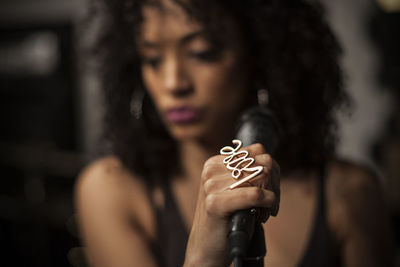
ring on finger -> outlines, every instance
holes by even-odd
[[[220,150],[220,154],[226,156],[223,161],[223,165],[224,164],[228,170],[232,171],[232,177],[237,180],[241,177],[242,172],[247,172],[251,174],[245,177],[234,183],[229,186],[230,189],[233,189],[247,182],[251,185],[250,180],[251,180],[258,175],[263,171],[263,167],[259,166],[249,167],[255,162],[254,158],[249,157],[249,152],[245,150],[239,150],[242,146],[242,141],[236,139],[231,142],[236,145],[236,147],[226,146]]]

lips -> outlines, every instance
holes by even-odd
[[[201,113],[199,109],[193,107],[189,107],[185,106],[186,107],[172,108],[166,110],[166,117],[169,122],[179,124],[188,124],[193,123],[199,120],[201,116]]]

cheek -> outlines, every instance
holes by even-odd
[[[239,67],[231,61],[224,64],[215,65],[206,69],[202,73],[198,75],[198,83],[203,89],[201,93],[205,99],[218,103],[221,107],[231,108],[237,106],[239,107],[244,98],[246,87],[246,81],[244,73],[239,71]]]
[[[156,105],[157,103],[158,105],[158,99],[162,98],[160,96],[161,93],[159,89],[160,88],[156,75],[151,71],[144,68],[142,68],[142,77],[144,85],[151,98],[152,98]]]

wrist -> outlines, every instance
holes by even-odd
[[[198,254],[196,255],[192,255],[190,256],[186,255],[183,267],[196,267],[200,266],[205,267],[218,267],[229,266],[229,263],[219,261],[215,261],[209,257],[205,256],[202,256]]]

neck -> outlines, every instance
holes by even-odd
[[[201,174],[205,161],[212,156],[219,154],[219,150],[222,146],[218,144],[205,144],[199,141],[184,141],[179,145],[179,149],[182,166],[182,176],[190,180],[195,179],[197,180],[200,179]]]

